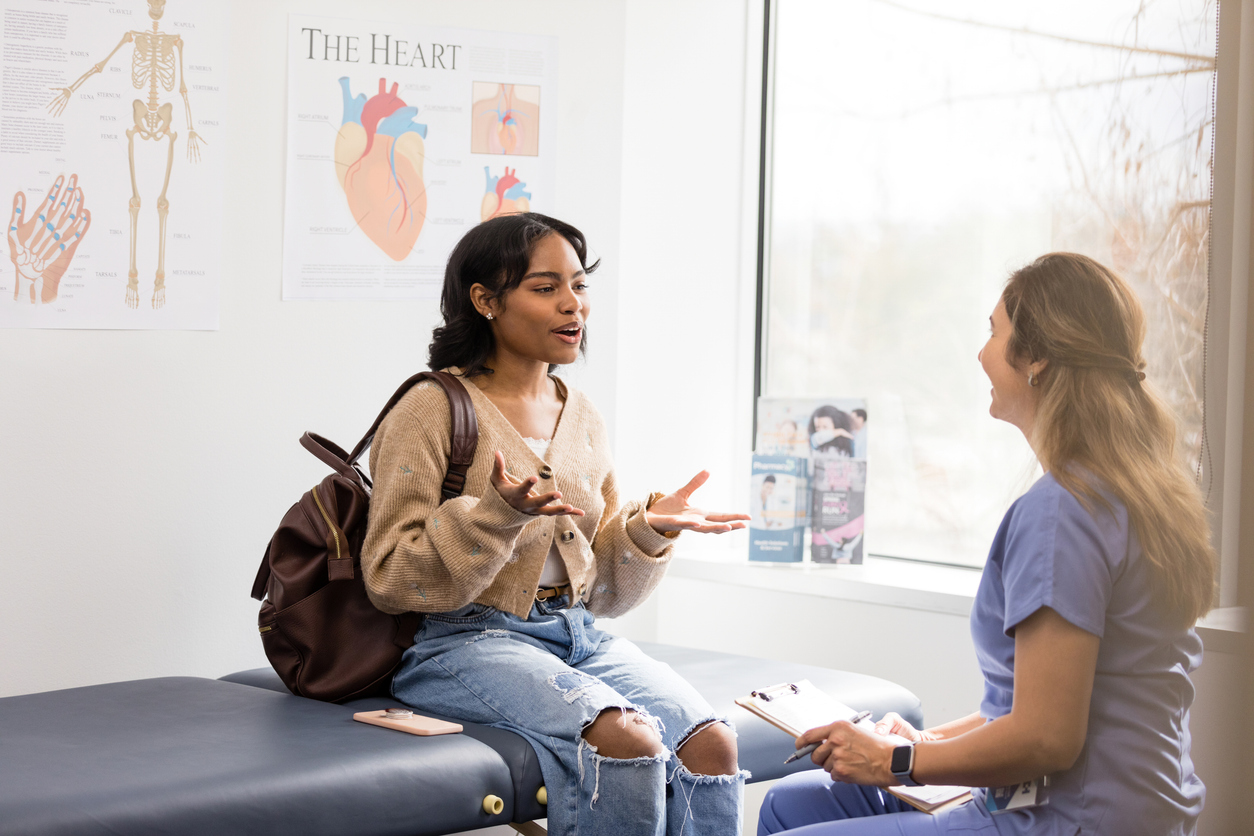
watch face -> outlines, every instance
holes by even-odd
[[[912,766],[913,746],[904,745],[894,748],[892,755],[890,766],[890,771],[896,775],[906,774],[910,772]]]

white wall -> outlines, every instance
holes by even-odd
[[[620,480],[631,493],[677,489],[702,468],[711,470],[712,480],[695,498],[713,508],[746,505],[743,473],[747,472],[752,373],[753,261],[757,241],[742,237],[746,209],[756,210],[756,197],[745,200],[745,158],[756,160],[756,144],[746,149],[746,119],[756,128],[758,114],[746,114],[747,78],[759,73],[760,46],[747,42],[746,25],[749,3],[744,0],[633,0],[627,4],[623,134],[621,334],[618,349],[618,427],[617,466]]]
[[[286,508],[328,471],[296,443],[307,428],[351,446],[399,381],[425,366],[426,347],[437,316],[435,302],[284,303],[279,300],[284,193],[286,18],[289,11],[343,15],[343,3],[315,0],[256,3],[233,0],[227,141],[207,152],[226,155],[228,204],[236,208],[225,218],[220,332],[0,331],[0,636],[0,695],[170,674],[214,676],[266,663],[255,628],[257,605],[247,595],[266,542]],[[411,25],[454,26],[556,35],[559,39],[559,153],[556,213],[582,227],[606,266],[598,276],[590,360],[571,373],[614,423],[621,169],[624,2],[477,0],[470,2],[357,0],[354,15]]]

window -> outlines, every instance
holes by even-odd
[[[1008,273],[1047,251],[1076,250],[1113,267],[1136,287],[1148,315],[1147,374],[1179,415],[1181,452],[1194,466],[1206,458],[1202,443],[1208,300],[1218,10],[1213,0],[1150,4],[1128,0],[1011,4],[974,0],[912,5],[884,0],[777,0],[771,4],[764,162],[766,198],[759,394],[776,397],[867,397],[870,448],[866,544],[870,554],[978,566],[1006,507],[1039,473],[1020,433],[988,416],[988,382],[975,358],[987,335],[987,321]]]

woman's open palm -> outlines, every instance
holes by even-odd
[[[657,500],[646,512],[646,520],[657,531],[663,533],[689,530],[701,533],[722,533],[745,528],[745,522],[751,518],[747,514],[710,512],[690,504],[691,495],[709,479],[709,472],[703,470],[682,488]]]

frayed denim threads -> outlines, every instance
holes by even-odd
[[[674,753],[686,739],[718,719],[708,703],[668,666],[649,658],[628,641],[601,633],[593,625],[593,616],[577,604],[568,608],[564,597],[537,603],[526,620],[476,603],[447,614],[427,615],[393,680],[393,695],[417,710],[509,730],[525,738],[536,752],[548,795],[548,826],[551,836],[726,836],[740,832],[744,773],[717,776],[695,775],[685,768]],[[582,734],[605,711],[617,711],[655,729],[662,744],[658,755],[626,759],[605,758]]]

